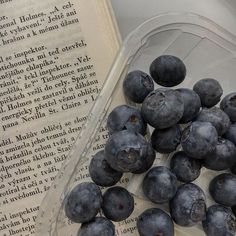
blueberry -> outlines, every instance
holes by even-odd
[[[105,158],[105,155],[104,150],[101,150],[94,155],[90,163],[89,167],[89,171],[91,178],[96,184],[101,186],[106,187],[114,185],[121,179],[122,175],[122,173],[115,170],[110,167]]]
[[[198,178],[201,172],[201,161],[190,157],[183,151],[179,151],[174,154],[170,162],[170,167],[172,171],[176,176],[178,180],[186,183],[191,182]]]
[[[150,74],[155,82],[160,85],[167,87],[170,87],[175,86],[179,84],[185,79],[186,73],[186,68],[182,60],[177,57],[170,55],[162,55],[154,60],[151,64],[150,67]]]
[[[151,149],[151,145],[147,142],[143,136],[137,133],[134,133],[127,130],[123,130],[115,133],[109,138],[105,146],[105,153],[106,159],[109,165],[114,169],[121,172],[133,172],[140,171],[146,163],[153,164],[155,157],[155,153]]]
[[[127,219],[132,213],[134,209],[134,201],[133,197],[125,188],[121,187],[113,187],[106,190],[106,191],[103,195],[103,200],[102,209],[105,216],[109,219],[113,221],[121,221]]]
[[[212,197],[215,201],[216,202],[223,205],[231,207],[232,206],[236,205],[236,176],[232,174],[226,173],[224,173],[217,176],[210,182],[209,189],[210,193]]]
[[[142,165],[138,170],[134,171],[131,172],[135,174],[140,174],[145,172],[150,169],[153,164],[153,163],[155,159],[156,155],[155,151],[150,144],[148,144],[146,157],[142,159]]]
[[[91,221],[87,223],[83,223],[77,235],[78,236],[115,236],[115,227],[113,223],[109,220],[103,217],[97,217]]]
[[[233,214],[231,210],[223,206],[219,205],[213,205],[208,208],[206,215],[206,218],[202,223],[204,231],[205,232],[207,236],[234,236],[236,232],[236,218]]]
[[[181,118],[183,114],[184,110],[184,105],[183,100],[179,92],[175,90],[163,88],[158,88],[160,89],[155,90],[148,95],[145,99],[142,105],[141,112],[144,119],[148,123],[155,128],[160,129],[162,129],[170,127],[176,124]]]
[[[231,168],[231,172],[236,175],[236,164],[234,164]]]
[[[65,212],[67,217],[72,221],[78,223],[83,223],[87,222],[91,220],[96,216],[99,211],[101,207],[102,201],[102,194],[99,188],[96,184],[88,182],[83,183],[79,184],[71,191],[66,199],[65,206]]]
[[[138,218],[137,221],[137,225],[138,231],[140,236],[174,236],[174,225],[172,220],[170,216],[162,210],[157,208],[146,209]]]
[[[176,192],[177,188],[177,179],[174,173],[172,173],[170,169],[166,167],[162,166],[158,166],[151,169],[145,176],[143,180],[143,184],[142,184],[144,195],[151,201],[155,203],[162,203],[167,202],[171,199],[172,199]]]
[[[230,120],[227,114],[217,107],[213,107],[211,108],[203,108],[196,118],[196,121],[205,122],[209,122],[215,127],[217,131],[219,136],[223,135],[229,128],[230,126]]]
[[[232,122],[236,122],[236,92],[232,92],[234,93],[231,93],[224,97],[220,104],[220,108],[227,114]]]
[[[231,124],[229,127],[228,131],[225,133],[224,137],[234,143],[235,146],[236,144],[236,124]]]
[[[153,133],[152,132],[151,140],[152,146],[157,152],[162,153],[170,153],[176,150],[177,146],[180,144],[181,136],[181,132],[180,128],[178,124],[175,125],[169,128],[163,129],[155,129]]]
[[[201,188],[200,188],[196,185],[192,183],[188,183],[188,184],[181,185],[178,189],[176,194],[174,197],[170,202],[170,211],[172,218],[178,225],[183,226],[192,226],[200,222],[205,218],[206,206],[205,200],[206,198],[204,193]]]
[[[115,132],[123,130],[127,130],[140,133],[145,136],[146,132],[147,125],[141,115],[141,111],[138,109],[134,107],[126,105],[120,105],[112,110],[108,117],[107,122],[107,127],[109,131],[110,135],[111,134]]]
[[[233,143],[226,139],[220,138],[219,139],[215,149],[212,153],[209,153],[203,161],[203,165],[209,169],[216,170],[225,170],[231,167],[232,167],[233,164],[236,163],[236,148]]]
[[[154,90],[154,84],[152,79],[149,75],[144,72],[139,70],[135,70],[135,71],[130,72],[125,78],[123,82],[123,89],[125,96],[129,98],[132,102],[138,103],[142,103],[145,98],[150,92]]]
[[[199,80],[194,86],[193,89],[199,96],[201,101],[201,105],[204,107],[211,107],[217,104],[220,100],[223,93],[223,90],[221,86],[217,80],[209,78]]]
[[[182,117],[179,122],[180,123],[182,124],[187,123],[193,120],[197,115],[199,111],[201,106],[201,102],[199,97],[197,93],[190,89],[185,88],[181,88],[176,90],[180,92],[180,93],[184,103],[184,112]]]
[[[195,121],[188,127],[184,130],[182,136],[181,140],[181,144],[183,149],[186,153],[189,156],[197,159],[201,159],[205,158],[207,154],[208,154],[214,150],[216,146],[218,138],[218,136],[217,132],[215,128],[211,123],[207,122],[201,122]]]

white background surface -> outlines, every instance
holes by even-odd
[[[111,0],[122,38],[125,38],[126,35],[141,23],[147,19],[158,14],[166,12],[177,12],[181,11],[186,12],[193,12],[204,16],[209,18],[232,33],[236,34],[236,0]]]

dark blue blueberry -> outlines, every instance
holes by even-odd
[[[133,172],[140,171],[143,167],[143,165],[147,165],[148,162],[150,166],[154,161],[155,157],[155,153],[151,149],[151,145],[147,142],[143,136],[137,133],[134,133],[127,130],[123,130],[115,133],[109,138],[105,146],[105,156],[108,163],[112,168],[118,171],[123,172]]]
[[[225,134],[224,137],[234,143],[235,146],[236,144],[236,124],[231,124],[228,130]]]
[[[219,205],[213,205],[208,208],[206,215],[206,218],[202,223],[204,231],[205,232],[207,236],[234,236],[236,232],[236,218],[233,214],[231,210],[223,206]]]
[[[144,72],[139,70],[135,70],[135,71],[130,72],[125,78],[123,82],[123,90],[125,95],[133,102],[138,103],[142,103],[147,95],[152,91],[154,90],[154,84],[152,79],[149,75]]]
[[[182,60],[177,57],[170,55],[162,55],[154,60],[151,64],[150,67],[150,74],[155,82],[160,85],[167,87],[170,87],[175,86],[179,84],[185,79],[186,73],[186,68]]]
[[[191,182],[198,178],[201,172],[201,161],[190,157],[183,151],[179,151],[174,154],[170,162],[170,167],[172,171],[176,176],[179,181],[187,183]]]
[[[205,195],[201,188],[200,189],[197,185],[190,183],[182,185],[178,188],[176,195],[174,197],[170,202],[170,211],[172,218],[178,225],[183,226],[192,226],[202,221],[205,217],[206,210]]]
[[[232,174],[226,173],[224,173],[217,176],[210,182],[209,189],[210,193],[212,197],[215,201],[216,202],[223,205],[231,207],[235,205],[236,205],[236,176]]]
[[[236,163],[236,148],[234,144],[230,141],[226,139],[219,138],[218,142],[214,151],[208,154],[204,160],[203,159],[203,164],[206,168],[219,171],[228,169],[233,166],[234,163]]]
[[[184,103],[184,112],[182,117],[179,122],[180,123],[182,124],[187,123],[193,120],[197,115],[199,111],[201,106],[201,102],[199,97],[197,93],[190,89],[185,88],[181,88],[176,90],[180,92],[180,93]]]
[[[231,93],[224,97],[220,104],[220,108],[227,114],[232,122],[236,122],[236,92],[232,92],[234,93]]]
[[[232,210],[235,216],[236,216],[236,205],[232,207]]]
[[[221,86],[217,80],[209,78],[205,78],[207,79],[202,79],[197,82],[194,86],[193,89],[199,96],[201,101],[201,105],[204,107],[208,107],[208,108],[216,105],[220,100],[223,93],[223,90]]]
[[[181,118],[183,114],[184,110],[184,104],[181,96],[179,92],[175,90],[163,88],[160,88],[150,93],[145,99],[142,105],[141,112],[144,119],[148,123],[155,128],[160,129],[162,129],[170,127],[176,124]]]
[[[163,129],[155,129],[153,133],[152,132],[151,140],[152,146],[157,152],[162,153],[170,153],[176,150],[177,146],[180,144],[181,136],[181,132],[180,128],[178,124],[175,125],[169,128]]]
[[[201,122],[195,121],[188,127],[184,130],[182,135],[181,142],[182,147],[186,154],[193,158],[200,159],[202,159],[206,157],[206,155],[213,151],[215,148],[218,140],[218,136],[217,132],[215,128],[211,123],[207,122]]]
[[[157,208],[152,208],[146,210],[138,217],[137,224],[138,231],[140,236],[174,236],[174,225],[172,220],[170,216],[162,210]]]
[[[236,164],[234,164],[231,168],[231,172],[236,175]]]
[[[90,163],[89,167],[89,171],[91,178],[96,184],[104,187],[111,186],[115,185],[121,178],[122,177],[122,173],[115,170],[110,167],[105,158],[105,155],[104,150],[101,150],[94,155]]]
[[[65,206],[65,212],[67,217],[72,221],[78,223],[83,223],[91,221],[97,214],[99,211],[101,207],[102,201],[102,194],[99,188],[96,184],[87,182],[79,184],[71,191],[66,199]]]
[[[109,220],[103,217],[97,217],[91,221],[87,223],[82,224],[80,229],[78,232],[77,236],[115,236],[115,227],[113,223]]]
[[[109,219],[113,221],[121,221],[127,219],[132,213],[134,209],[134,201],[133,197],[125,188],[121,187],[113,187],[106,190],[106,191],[103,195],[103,200],[102,209],[105,216]]]
[[[127,130],[140,133],[143,135],[147,134],[146,133],[147,124],[146,123],[143,119],[141,115],[141,111],[138,109],[134,107],[126,105],[120,105],[112,110],[108,117],[107,122],[107,127],[109,131],[111,134],[115,132],[123,130]]]
[[[166,167],[162,166],[158,166],[151,169],[145,176],[143,180],[143,184],[142,184],[144,195],[150,200],[155,203],[162,203],[167,202],[171,199],[172,199],[176,192],[177,188],[177,179],[174,173],[172,173],[170,169]]]
[[[219,108],[217,107],[213,107],[209,108],[203,108],[196,118],[196,121],[206,122],[210,122],[216,129],[218,133],[220,136],[224,134],[229,129],[230,125],[230,120],[227,114]]]
[[[150,169],[153,164],[153,163],[155,159],[156,155],[155,151],[150,144],[148,144],[146,157],[142,159],[142,165],[138,170],[134,171],[131,172],[135,174],[140,174],[145,172]]]
[[[230,120],[227,114],[217,107],[212,107],[210,108],[203,108],[196,118],[196,121],[205,122],[209,122],[215,127],[217,131],[219,136],[223,135],[229,128],[230,126]]]

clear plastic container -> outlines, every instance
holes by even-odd
[[[63,203],[66,196],[75,185],[83,181],[90,181],[88,174],[87,167],[92,154],[96,152],[103,147],[107,137],[107,131],[104,129],[107,115],[115,106],[127,103],[123,95],[122,84],[124,78],[128,72],[135,69],[139,69],[148,72],[150,63],[157,57],[163,54],[175,55],[183,60],[187,69],[187,75],[185,81],[177,87],[185,87],[192,88],[193,84],[199,79],[208,77],[217,79],[221,84],[224,89],[224,95],[230,92],[236,91],[236,37],[225,30],[210,20],[198,15],[187,13],[169,13],[154,17],[141,25],[128,36],[123,45],[115,61],[103,88],[94,105],[86,122],[66,160],[44,200],[41,206],[36,225],[37,236],[75,236],[80,226],[79,224],[72,224],[65,216]],[[124,176],[119,184],[127,187],[129,191],[135,194],[135,200],[136,204],[134,213],[126,221],[115,224],[117,235],[139,235],[136,228],[135,218],[147,208],[155,206],[168,210],[168,205],[156,205],[152,204],[144,198],[139,186],[144,175],[136,176],[128,174]],[[207,198],[207,206],[211,205],[213,202],[208,192],[208,183],[218,172],[211,171],[203,168],[200,177],[194,182],[198,185],[205,191]],[[196,226],[186,228],[175,225],[175,235],[188,236],[198,236],[205,235],[200,224]],[[169,157],[163,155],[157,154],[155,165],[168,165]]]

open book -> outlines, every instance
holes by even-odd
[[[33,235],[35,230],[35,221],[39,206],[68,153],[85,120],[91,106],[102,86],[120,43],[115,23],[114,23],[109,1],[103,0],[45,0],[41,1],[35,0],[0,0],[0,151],[0,236],[7,236],[13,235],[26,236]]]

